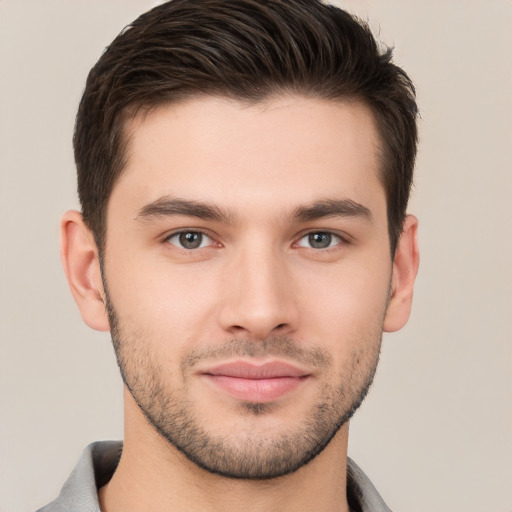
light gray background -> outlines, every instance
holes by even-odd
[[[396,59],[416,81],[422,114],[421,141],[415,190],[410,210],[419,216],[422,257],[411,323],[401,332],[385,338],[382,360],[373,390],[351,425],[350,455],[365,469],[394,511],[512,512],[512,260],[512,145],[511,50],[512,3],[508,0],[455,1],[355,0],[343,4],[366,18],[385,43],[396,45]],[[122,437],[121,385],[108,337],[86,329],[69,294],[58,256],[58,225],[61,212],[76,205],[71,138],[74,117],[86,74],[101,52],[122,27],[157,2],[148,0],[0,0],[0,298],[1,302],[0,409],[0,511],[9,512],[32,511],[55,496],[87,442]]]

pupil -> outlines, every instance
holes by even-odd
[[[312,248],[325,248],[329,247],[331,243],[332,237],[330,233],[314,233],[309,235],[309,242]]]
[[[184,248],[189,249],[193,249],[197,248],[201,245],[202,239],[202,234],[194,232],[189,232],[185,233],[180,233],[179,238],[180,243]]]

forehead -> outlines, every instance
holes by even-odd
[[[160,106],[146,113],[139,114],[127,122],[125,133],[128,139],[127,164],[113,191],[110,202],[122,201],[135,212],[144,203],[151,203],[164,195],[211,202],[242,210],[249,205],[259,204],[261,208],[294,207],[298,204],[337,195],[363,202],[371,200],[372,195],[384,193],[379,177],[379,143],[374,119],[370,109],[360,102],[336,102],[290,95],[272,98],[252,104],[216,97],[203,97]]]

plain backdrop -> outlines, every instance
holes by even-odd
[[[404,331],[385,337],[382,358],[373,389],[351,424],[350,455],[361,465],[394,511],[512,512],[512,96],[512,2],[508,0],[354,0],[342,4],[369,21],[379,39],[395,47],[396,62],[405,67],[417,85],[421,117],[421,144],[411,209],[420,219],[421,265],[412,317]],[[71,139],[75,113],[88,70],[121,28],[157,2],[146,0],[0,0],[0,343],[0,511],[7,512],[32,511],[55,497],[85,445],[97,439],[122,438],[122,387],[108,335],[95,333],[83,325],[67,287],[58,256],[58,225],[61,212],[77,206]]]

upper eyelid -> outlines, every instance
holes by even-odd
[[[339,237],[343,243],[351,243],[352,237],[346,233],[335,229],[321,228],[315,228],[313,229],[306,229],[295,235],[292,239],[292,245],[296,245],[299,241],[310,234],[319,233],[327,233]],[[161,236],[162,241],[167,241],[173,237],[180,234],[189,232],[200,233],[206,236],[216,243],[221,244],[219,236],[207,229],[203,228],[177,228],[168,232]]]
[[[206,236],[214,241],[217,238],[210,231],[202,228],[178,228],[165,233],[162,237],[164,241],[169,239],[177,235],[184,233],[199,233]]]
[[[331,235],[338,238],[339,242],[331,246],[324,248],[320,249],[316,248],[310,248],[316,250],[324,250],[331,249],[339,245],[348,243],[348,240],[341,235],[337,233],[331,231],[321,230],[317,230],[315,231],[311,231],[298,238],[294,244],[294,245],[298,245],[302,240],[312,234],[318,233],[322,233]],[[303,245],[299,247],[306,248]]]
[[[334,229],[325,229],[319,228],[321,229],[308,229],[300,232],[295,238],[295,242],[297,242],[306,236],[316,233],[326,233],[337,236],[343,241],[349,243],[352,238],[351,236],[344,232]]]
[[[219,242],[214,238],[207,232],[203,230],[199,229],[178,229],[166,235],[162,240],[162,241],[167,247],[172,246],[174,250],[180,251],[184,254],[188,254],[191,255],[200,251],[211,249],[212,247],[219,246]],[[203,247],[192,248],[188,249],[179,245],[171,241],[175,237],[184,233],[198,233],[208,238],[209,242]]]

